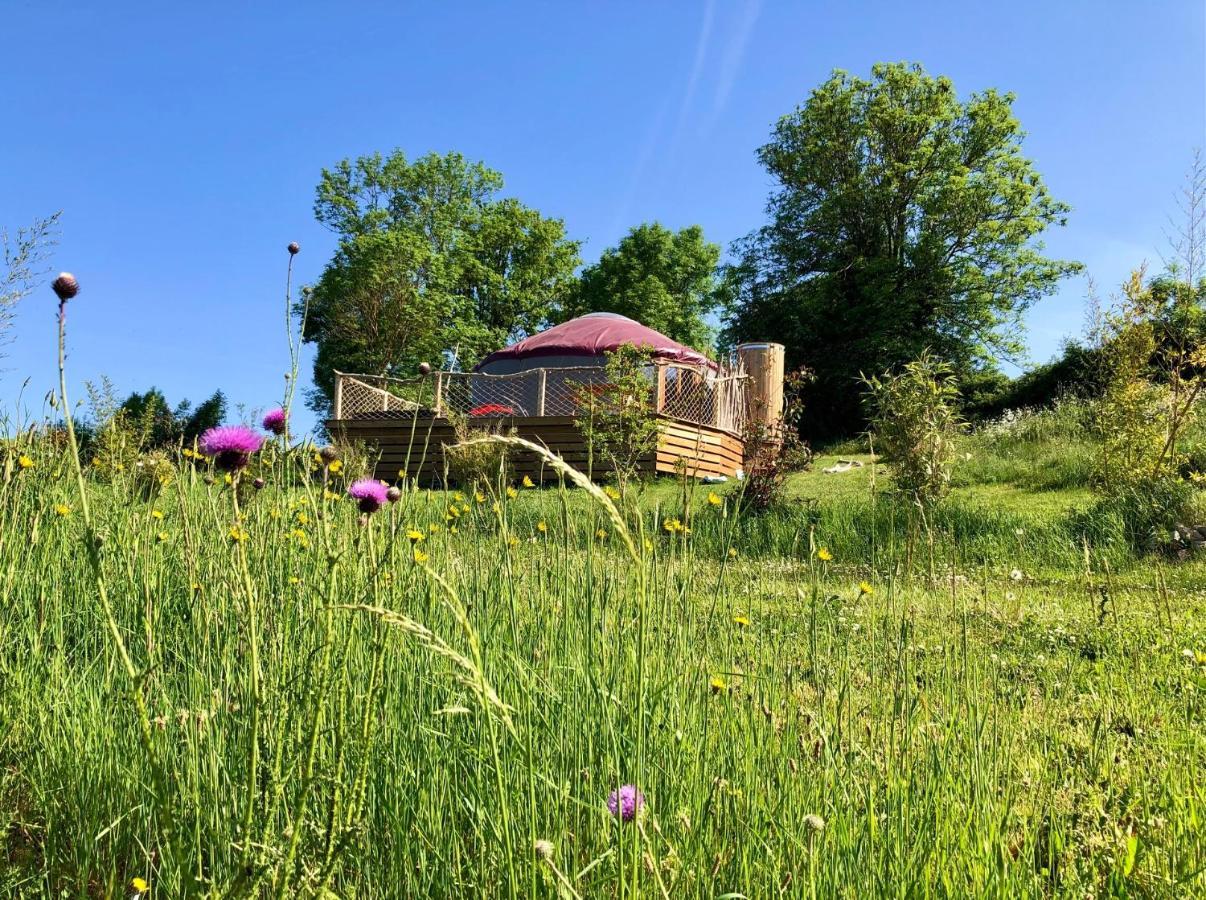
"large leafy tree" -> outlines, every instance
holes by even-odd
[[[719,304],[716,274],[720,253],[719,245],[706,241],[700,226],[691,226],[675,232],[657,223],[634,226],[616,247],[607,249],[598,262],[585,268],[577,285],[557,315],[561,321],[590,312],[614,312],[636,319],[678,341],[701,350],[711,350],[715,335],[705,319]]]
[[[541,326],[574,283],[573,273],[579,264],[578,243],[567,239],[562,220],[549,218],[511,198],[499,197],[503,184],[501,174],[456,154],[430,154],[410,162],[400,150],[385,157],[378,154],[345,161],[322,173],[314,205],[317,219],[340,236],[340,246],[313,289],[304,338],[318,345],[314,371],[316,390],[310,401],[320,412],[328,409],[333,389],[333,369],[368,373],[411,372],[417,362],[453,352],[461,365],[470,365],[486,353]]]
[[[927,348],[965,374],[1020,351],[1020,314],[1079,265],[1047,258],[1037,238],[1049,225],[1062,224],[1069,207],[1051,197],[1033,164],[1020,152],[1023,134],[1012,112],[1013,95],[989,89],[960,100],[948,78],[932,78],[916,65],[879,64],[868,81],[837,71],[799,109],[781,119],[757,156],[778,184],[768,203],[769,223],[734,245],[735,263],[726,271],[727,340],[779,340],[787,346],[789,365],[809,365],[817,374],[806,400],[806,426],[815,436],[848,433],[862,425],[858,383],[860,372],[878,373],[918,357]]]

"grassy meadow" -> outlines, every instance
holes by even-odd
[[[366,521],[343,492],[355,472],[321,467],[310,450],[268,449],[231,485],[196,459],[174,459],[151,479],[135,467],[95,466],[85,476],[91,531],[65,448],[40,435],[7,446],[0,488],[0,777],[0,895],[19,897],[449,897],[1187,897],[1206,894],[1206,560],[1177,563],[1139,553],[1088,490],[1089,438],[1057,412],[1001,424],[965,438],[952,492],[925,531],[910,527],[911,510],[892,499],[888,472],[860,447],[837,448],[866,466],[827,476],[832,454],[792,478],[787,505],[760,517],[741,510],[739,484],[706,487],[663,480],[616,500],[573,483],[461,493],[411,488]],[[635,784],[646,802],[630,822],[609,813],[608,793]]]

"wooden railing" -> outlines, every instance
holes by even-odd
[[[598,394],[606,385],[606,371],[600,366],[538,368],[510,374],[436,372],[413,379],[335,372],[333,419],[388,418],[426,413],[436,416],[458,415],[470,418],[577,416],[589,405],[589,396]],[[657,361],[650,372],[654,412],[681,421],[710,426],[739,436],[747,419],[746,388],[747,376],[738,370],[717,372],[700,367]]]

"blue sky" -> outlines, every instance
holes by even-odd
[[[52,265],[76,273],[85,290],[72,306],[70,371],[74,385],[107,374],[123,393],[156,385],[172,400],[202,399],[218,387],[251,410],[279,400],[288,363],[283,321],[285,244],[298,240],[297,280],[314,280],[334,249],[333,237],[312,220],[313,191],[321,168],[348,156],[400,147],[410,155],[454,149],[502,171],[508,193],[564,222],[590,262],[635,223],[655,219],[675,228],[696,223],[723,246],[760,224],[770,183],[753,156],[775,120],[795,107],[835,67],[865,75],[876,60],[909,60],[951,77],[961,94],[991,86],[1017,93],[1016,112],[1028,134],[1025,147],[1055,196],[1073,205],[1069,226],[1046,237],[1050,253],[1082,261],[1105,292],[1145,259],[1158,266],[1168,214],[1194,147],[1206,144],[1206,15],[1203,1],[988,3],[675,2],[411,4],[185,4],[3,0],[0,20],[0,225],[11,229],[62,208],[62,239]],[[26,378],[25,402],[36,414],[55,377],[53,297],[48,290],[24,302],[0,376],[0,396],[10,411]],[[1028,316],[1031,359],[1044,362],[1082,323],[1085,280],[1073,279]]]

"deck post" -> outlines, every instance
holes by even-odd
[[[436,418],[440,417],[442,413],[443,389],[443,370],[436,372],[435,387],[435,392],[433,406],[433,413]]]
[[[666,380],[666,365],[656,365],[654,413],[658,414],[662,412],[665,404]]]
[[[333,418],[337,420],[342,419],[342,410],[344,374],[335,369],[335,388],[333,406]]]
[[[546,399],[547,370],[544,366],[539,369],[537,392],[536,416],[545,416]]]

